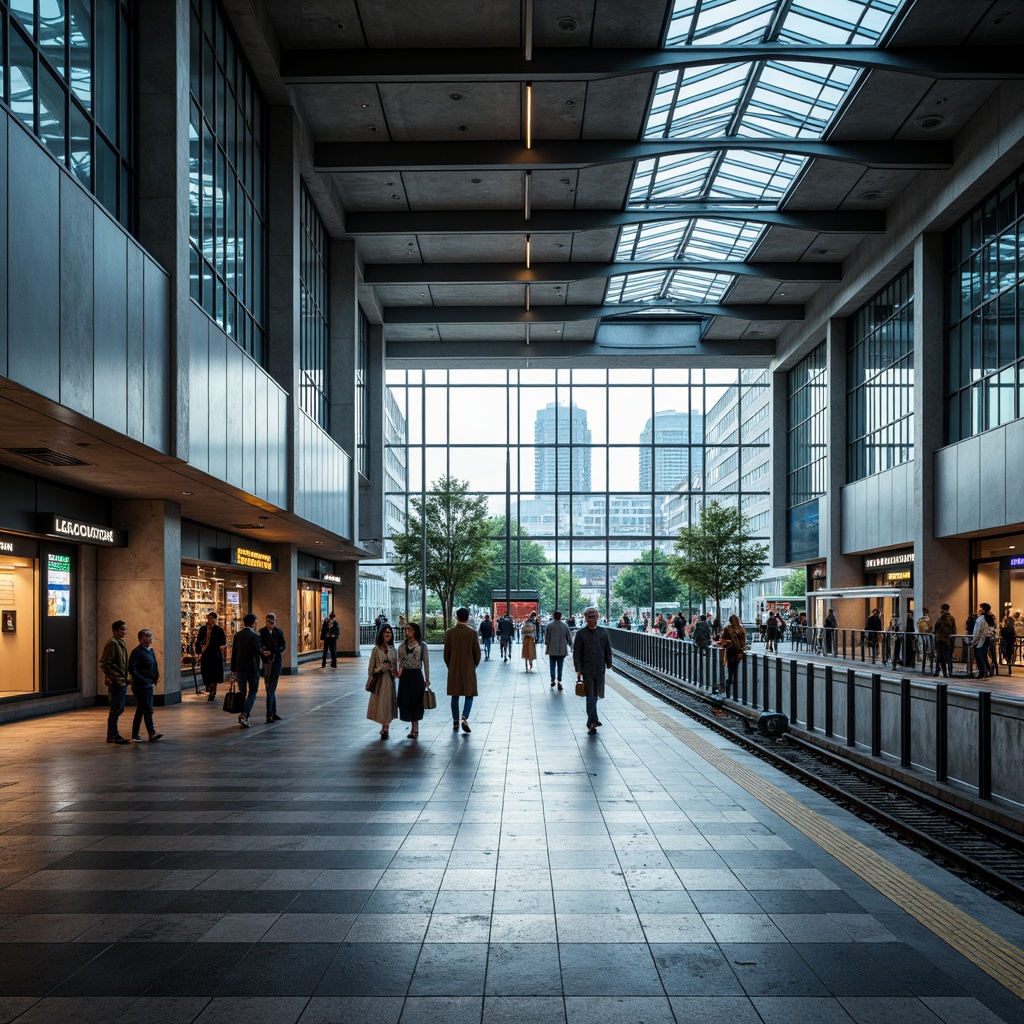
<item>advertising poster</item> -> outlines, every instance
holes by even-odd
[[[49,553],[47,559],[47,616],[52,617],[66,617],[70,615],[71,557],[67,555]]]

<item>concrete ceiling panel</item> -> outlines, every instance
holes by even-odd
[[[467,235],[463,234],[441,235],[424,235],[418,240],[425,262],[432,264],[455,263],[525,263],[525,238],[525,234],[507,234]]]
[[[525,342],[526,332],[525,324],[462,325],[442,324],[437,331],[442,342],[479,342],[482,346],[489,342]],[[481,355],[486,354],[482,348]]]
[[[522,88],[519,83],[502,82],[484,83],[403,82],[380,84],[379,88],[390,137],[397,142],[417,141],[440,142],[451,141],[468,142],[522,139],[524,122]]]
[[[405,172],[402,176],[411,208],[418,211],[447,209],[521,209],[523,205],[523,174],[516,171],[479,171],[459,170],[434,172]]]
[[[347,212],[381,212],[408,211],[409,205],[402,176],[394,172],[374,171],[372,172],[355,172],[330,175],[331,179]]]
[[[614,256],[619,233],[618,228],[610,228],[605,230],[579,232],[574,235],[571,258],[576,261],[597,262],[610,262]]]
[[[486,285],[435,285],[429,288],[429,293],[435,306],[440,307],[448,306],[471,307],[496,306],[501,307],[521,307],[525,309],[525,286],[520,284],[490,284]]]
[[[570,283],[566,291],[566,302],[571,305],[600,305],[604,302],[607,285],[607,279],[593,279],[584,281]]]
[[[485,48],[519,46],[521,41],[521,12],[519,3],[482,3],[478,0],[431,0],[427,5],[421,0],[362,0],[359,5],[359,13],[368,45],[375,48],[457,48],[462,47]]]
[[[604,165],[584,167],[578,173],[578,183],[576,189],[576,209],[621,209],[625,207],[633,173],[633,165],[630,161]]]
[[[539,82],[533,85],[533,136],[538,139],[577,139],[581,138],[584,116],[584,106],[587,95],[587,84],[582,82]]]
[[[587,88],[586,109],[583,126],[583,139],[636,139],[641,138],[655,76],[648,74],[642,74],[589,82]]]
[[[999,83],[984,81],[946,81],[935,81],[908,115],[905,125],[895,136],[899,139],[918,139],[922,141],[937,139],[952,139],[992,97],[997,90]]]
[[[1007,12],[1011,5],[1004,2],[994,3],[990,0],[928,0],[927,4],[911,4],[893,41],[897,46],[955,45],[967,41],[973,29],[985,23],[991,24],[995,11]],[[1000,41],[1006,41],[1005,27]],[[972,43],[978,41],[971,38]]]
[[[634,5],[616,0],[596,0],[595,24],[592,45],[596,47],[631,47],[654,48],[660,45],[663,30],[671,0],[646,0],[639,15]]]
[[[382,307],[406,306],[423,306],[428,307],[433,305],[431,292],[428,286],[412,285],[380,285],[375,287],[379,302]]]
[[[869,139],[885,140],[893,138],[910,112],[929,88],[931,80],[927,78],[873,70],[862,82],[855,98],[830,135],[830,139],[835,141]]]
[[[798,261],[810,248],[817,237],[817,233],[783,228],[774,228],[767,231],[751,254],[760,262],[779,261]],[[853,236],[858,240],[862,236]]]
[[[372,83],[326,83],[294,86],[294,92],[299,105],[304,112],[312,133],[316,139],[355,141],[371,141],[375,138],[387,140],[387,126],[377,87]]]
[[[849,192],[864,173],[864,169],[861,165],[831,161],[811,161],[797,183],[785,205],[787,210],[817,209],[835,209],[843,197]]]
[[[356,0],[303,0],[302,4],[291,0],[264,0],[263,5],[273,24],[280,45],[284,48],[300,48],[365,47],[366,43],[357,9]]]
[[[914,171],[909,170],[864,168],[862,173],[850,190],[843,204],[844,209],[860,209],[867,210],[887,208],[893,201],[917,175]]]
[[[422,263],[422,254],[416,237],[411,235],[381,235],[361,237],[358,242],[358,248],[364,260],[368,263]],[[409,246],[410,240],[414,245]]]
[[[533,43],[535,47],[572,48],[592,45],[595,14],[595,0],[534,0]]]

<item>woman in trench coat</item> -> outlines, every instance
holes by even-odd
[[[376,643],[370,655],[368,670],[367,688],[370,693],[366,716],[368,720],[378,723],[381,727],[380,735],[382,739],[388,739],[390,724],[397,716],[397,703],[395,681],[395,676],[397,669],[397,654],[393,641],[392,627],[385,622],[378,634]]]

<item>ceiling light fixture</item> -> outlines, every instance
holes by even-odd
[[[525,326],[525,343],[529,347],[531,338],[530,329],[530,325],[528,321]]]
[[[525,90],[525,145],[528,150],[532,147],[532,83],[526,83]]]
[[[532,60],[532,45],[534,10],[534,5],[533,0],[524,0],[523,25],[524,49],[524,58],[527,62]]]
[[[531,292],[530,285],[527,283],[525,291],[525,310],[528,314],[530,312],[531,298]]]
[[[532,172],[528,170],[525,172],[524,185],[524,219],[528,221],[531,216],[531,190]]]
[[[525,266],[528,271],[531,267],[531,237],[529,233],[525,237]]]

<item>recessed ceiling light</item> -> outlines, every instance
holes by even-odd
[[[195,493],[194,492],[185,490],[186,491],[181,491],[181,494],[185,496],[191,496]]]
[[[571,17],[562,17],[557,20],[556,24],[559,29],[564,32],[574,32],[578,27],[578,21]]]
[[[462,99],[462,94],[457,92],[453,92],[449,94],[449,99],[453,101],[458,101]]]
[[[465,124],[460,124],[455,127],[457,127],[457,131],[461,132],[465,132],[469,130],[469,126]]]
[[[481,183],[482,179],[478,178],[479,177],[475,177],[471,179],[471,183],[477,184]]]
[[[869,190],[860,194],[859,198],[863,200],[873,201],[881,198],[883,194],[880,190]]]
[[[318,546],[322,546],[326,543],[322,540],[315,540],[314,543]]]
[[[376,125],[369,124],[365,126],[365,130],[370,133],[377,133],[379,129]]]
[[[923,118],[918,122],[920,129],[927,131],[934,131],[941,127],[946,122],[943,117],[936,115],[931,115]]]

